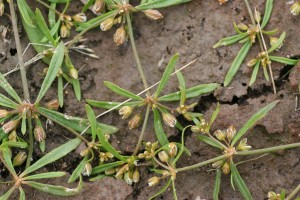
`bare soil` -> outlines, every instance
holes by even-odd
[[[161,10],[164,18],[158,21],[151,21],[141,14],[135,14],[133,24],[137,46],[149,85],[159,81],[169,58],[176,53],[180,53],[179,67],[197,58],[197,62],[183,71],[188,86],[214,82],[222,85],[225,75],[238,51],[241,45],[236,45],[215,49],[211,48],[220,38],[235,34],[232,22],[249,24],[250,20],[245,6],[242,0],[231,0],[221,7],[216,0],[204,1],[195,0],[189,3]],[[213,130],[226,128],[230,125],[235,125],[238,129],[257,111],[268,103],[279,98],[280,102],[269,114],[247,133],[248,142],[256,149],[300,141],[300,111],[295,111],[295,94],[297,90],[296,81],[300,79],[300,66],[295,67],[290,75],[285,73],[290,71],[292,67],[274,63],[272,66],[278,93],[274,96],[270,83],[265,81],[260,70],[256,83],[252,87],[248,87],[251,71],[244,63],[240,69],[229,87],[221,87],[212,94],[192,100],[199,103],[194,110],[203,113],[208,119],[216,106],[217,101],[221,103],[221,111],[214,125]],[[140,92],[143,88],[135,63],[129,42],[119,47],[114,44],[112,37],[115,29],[102,33],[99,29],[95,29],[86,34],[87,40],[86,45],[96,51],[100,59],[92,59],[74,52],[71,53],[72,59],[77,68],[85,66],[79,73],[83,97],[96,100],[119,101],[123,99],[115,95],[104,86],[103,81],[110,81],[135,93]],[[266,199],[267,192],[271,190],[279,192],[282,188],[290,193],[300,182],[300,149],[293,149],[275,153],[256,160],[237,165],[239,170],[255,199],[259,200]],[[76,197],[60,198],[26,188],[27,199],[73,199],[77,200],[86,199],[103,199],[112,200],[131,199],[144,200],[153,195],[164,183],[151,188],[147,186],[147,179],[153,176],[145,167],[141,173],[142,181],[132,186],[121,181],[109,178],[93,183],[86,183],[83,192]],[[285,1],[275,1],[273,13],[267,28],[269,30],[277,28],[280,32],[287,31],[287,36],[284,45],[276,55],[287,57],[300,57],[299,47],[300,17],[292,16]],[[203,199],[212,199],[212,193],[214,182],[214,173],[208,170],[212,168],[209,166],[178,174],[176,181],[178,198],[182,200]],[[112,136],[112,144],[121,151],[127,153],[133,152],[140,130],[131,131],[127,127],[127,122],[120,119],[116,112],[111,112],[99,121],[117,126],[121,130]],[[183,156],[178,163],[179,167],[194,164],[216,156],[218,152],[197,140],[194,134],[186,133],[186,146],[190,149],[192,156]],[[17,62],[16,50],[12,33],[8,32],[7,37],[9,43],[0,42],[0,60],[2,73],[12,70]],[[46,66],[40,61],[28,67],[28,75],[32,100],[36,97],[42,81],[41,73]],[[70,86],[62,112],[75,116],[85,116],[84,106],[85,102],[77,102]],[[47,141],[47,151],[61,144],[73,136],[57,126],[51,126]],[[63,170],[71,172],[81,160],[75,152],[68,156],[43,170]],[[242,199],[239,193],[231,188],[230,176],[222,176],[220,199],[230,199],[235,200]],[[9,82],[16,88],[18,92],[22,93],[19,73],[14,73],[8,76]],[[155,136],[150,116],[147,133],[144,141],[155,141]],[[180,135],[178,131],[169,129],[168,133],[172,141],[180,141]],[[252,0],[251,5],[264,13],[264,1]],[[178,85],[175,76],[168,85],[166,92],[175,91]],[[74,1],[69,14],[74,14],[80,10],[80,2]],[[260,49],[256,44],[247,57],[246,61],[256,56]],[[28,41],[20,23],[20,30],[23,48],[28,45]],[[173,199],[171,189],[157,199]],[[29,50],[24,57],[26,61],[35,55],[33,50]],[[11,27],[8,18],[2,17],[0,23]],[[45,101],[52,99],[55,94],[55,89],[46,96]],[[65,184],[67,179],[58,179],[51,183],[60,184]],[[43,155],[37,150],[35,159]],[[0,193],[7,187],[1,184]],[[182,123],[187,124],[182,118],[178,118]],[[8,173],[3,171],[0,175],[4,176]],[[95,110],[99,113],[103,110]],[[12,199],[18,199],[17,195]]]

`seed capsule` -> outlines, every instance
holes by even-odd
[[[133,174],[133,182],[135,183],[139,182],[140,178],[140,174],[138,170],[136,169]]]
[[[242,23],[240,23],[236,26],[241,30],[246,31],[250,28],[248,26]]]
[[[54,99],[46,103],[46,108],[53,110],[58,110],[59,106],[59,103],[57,99]]]
[[[128,185],[132,185],[133,182],[131,173],[129,171],[125,173],[124,176],[124,180]]]
[[[235,135],[236,134],[236,130],[234,126],[231,125],[226,131],[226,136],[229,141],[231,141]]]
[[[116,171],[113,167],[113,169],[110,169],[105,171],[105,175],[110,176],[108,175],[112,175],[116,173]]]
[[[163,18],[163,15],[157,10],[147,9],[149,10],[144,10],[143,12],[149,19],[156,20]]]
[[[247,64],[247,66],[252,67],[256,64],[258,60],[256,59],[251,59]]]
[[[229,166],[228,162],[227,162],[223,165],[222,170],[224,174],[229,174],[230,172],[230,164]]]
[[[88,161],[85,165],[84,169],[82,173],[82,175],[86,176],[90,176],[90,175],[92,171],[92,167],[90,163]]]
[[[191,129],[192,132],[195,133],[201,133],[201,128],[197,126],[192,126]]]
[[[104,0],[96,0],[93,6],[92,11],[96,14],[100,13],[104,8],[105,4]]]
[[[9,133],[10,132],[16,128],[19,122],[19,120],[12,120],[8,122],[3,125],[2,128],[5,133]]]
[[[73,16],[72,17],[72,18],[75,22],[82,23],[87,21],[87,18],[85,14],[83,13],[79,13]]]
[[[247,138],[245,138],[241,140],[237,147],[237,150],[243,151],[247,151],[251,149],[252,147],[249,145],[247,145]]]
[[[270,45],[272,46],[277,43],[278,39],[279,38],[275,37],[270,36]],[[282,43],[275,49],[278,50],[282,47]]]
[[[132,114],[133,108],[134,107],[128,106],[123,106],[119,111],[119,115],[122,115],[122,119],[126,119]]]
[[[160,178],[156,176],[153,177],[148,180],[148,184],[149,186],[153,186],[158,184],[160,180]]]
[[[218,130],[213,133],[219,141],[224,141],[226,136],[224,132],[225,131],[219,130]]]
[[[18,154],[14,157],[13,162],[13,166],[19,166],[23,164],[27,157],[27,156],[26,152],[22,151],[18,152]]]
[[[173,114],[167,113],[163,113],[162,115],[164,123],[169,126],[171,127],[175,127],[177,121],[175,117],[176,116],[171,115]]]
[[[142,119],[141,114],[136,114],[128,123],[129,128],[132,129],[136,128],[140,125],[141,119]]]
[[[114,22],[114,17],[110,18],[109,18],[103,21],[100,25],[100,29],[103,31],[107,31],[108,30],[113,26]]]
[[[126,40],[126,32],[123,26],[122,26],[120,27],[116,30],[116,31],[114,35],[114,42],[117,44],[115,45],[120,45],[124,44],[124,43]]]
[[[60,34],[62,38],[65,38],[69,36],[70,35],[70,31],[67,27],[67,26],[63,24],[60,29]]]
[[[163,162],[168,162],[169,157],[167,153],[168,152],[162,151],[161,150],[158,154],[159,159]]]
[[[10,112],[4,109],[0,109],[0,118],[2,118],[6,117],[9,113]]]
[[[178,149],[175,143],[171,142],[170,144],[169,142],[169,148],[168,153],[171,158],[175,157],[177,154]]]
[[[259,11],[256,11],[255,16],[254,17],[256,22],[259,23],[261,22],[261,15]]]
[[[222,167],[224,162],[223,160],[220,160],[212,164],[212,167],[218,169]]]
[[[53,49],[47,49],[42,52],[44,56],[48,58],[52,57],[54,52],[53,53]]]
[[[5,7],[3,2],[1,0],[0,5],[0,15],[1,17],[4,13],[4,9]]]
[[[46,138],[46,134],[44,130],[41,126],[36,126],[34,130],[34,137],[37,142],[43,142]]]
[[[296,1],[298,2],[296,2],[291,6],[290,11],[293,15],[299,15],[300,13],[300,2]]]

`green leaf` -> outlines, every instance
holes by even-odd
[[[7,141],[3,143],[2,144],[1,146],[13,147],[18,148],[27,148],[28,146],[29,145],[25,142],[19,142]]]
[[[167,7],[179,4],[185,3],[190,1],[192,0],[156,0],[154,1],[148,2],[144,4],[142,4],[136,7],[137,9],[141,10],[154,9]]]
[[[45,21],[42,14],[38,8],[37,7],[35,12],[36,18],[36,22],[38,25],[40,29],[48,40],[49,40],[55,47],[56,43],[52,35],[51,34]]]
[[[161,118],[159,112],[157,108],[155,108],[153,109],[154,117],[154,126],[156,137],[161,146],[163,146],[169,144],[168,138],[167,137],[165,133],[161,122]]]
[[[209,124],[209,131],[218,114],[220,110],[220,105],[218,102],[216,108],[211,117]]]
[[[157,98],[166,85],[171,75],[174,70],[174,69],[179,57],[179,54],[175,54],[170,60],[164,72],[158,87],[155,93],[155,98]]]
[[[225,88],[227,86],[228,86],[237,72],[245,58],[248,53],[249,50],[251,46],[251,42],[249,39],[243,46],[240,50],[239,52],[235,58],[229,70],[226,75],[224,83]]]
[[[24,190],[23,191],[22,187],[20,187],[18,188],[20,193],[19,200],[26,200],[26,198]]]
[[[95,166],[92,170],[92,173],[90,174],[94,175],[104,172],[107,170],[123,165],[126,162],[122,161],[118,161],[114,162],[105,164],[102,164],[96,167]]]
[[[60,42],[53,55],[48,69],[47,74],[42,84],[40,91],[36,100],[36,103],[40,102],[40,101],[47,91],[56,77],[61,66],[64,58],[64,43],[62,42]]]
[[[53,11],[56,10],[56,5],[58,4],[54,3],[51,3],[50,6],[52,9],[49,9],[48,16],[48,22],[51,29],[55,26],[56,22],[56,13]]]
[[[45,117],[55,122],[64,126],[69,127],[78,132],[81,132],[86,129],[89,124],[88,120],[82,118],[69,116],[65,114],[60,113],[53,110],[51,110],[41,107],[37,107],[37,109],[38,113],[39,113]],[[116,127],[100,123],[98,123],[97,122],[99,129],[100,127],[104,134],[112,134],[117,132],[119,130]],[[90,128],[85,132],[91,134],[91,130]]]
[[[6,107],[10,108],[15,109],[18,107],[18,104],[13,101],[2,94],[0,94],[0,106]]]
[[[79,79],[72,79],[72,83],[76,99],[79,101],[81,100],[81,92]]]
[[[107,87],[115,93],[125,97],[130,98],[136,100],[142,101],[144,99],[142,98],[141,97],[134,94],[116,85],[110,82],[106,81],[104,81],[105,86]]]
[[[198,134],[197,137],[199,140],[207,144],[220,149],[222,150],[223,148],[221,145],[214,140],[207,136],[200,134]]]
[[[209,84],[203,84],[199,85],[186,89],[186,98],[192,98],[200,96],[200,95],[214,91],[214,90],[220,85],[216,83],[213,83]],[[172,93],[158,98],[158,100],[163,102],[166,101],[176,101],[180,100],[181,96],[181,92],[180,91],[178,92]]]
[[[263,67],[263,71],[265,79],[268,81],[269,81],[269,76],[268,72],[267,67]]]
[[[92,141],[95,141],[97,134],[97,122],[95,114],[91,107],[87,104],[85,106],[86,113],[91,127],[92,139]]]
[[[273,6],[273,0],[267,0],[266,3],[266,5],[264,15],[263,20],[261,24],[261,29],[263,29],[267,24],[270,18],[272,12]]]
[[[261,61],[260,59],[259,61],[257,61],[253,70],[251,78],[249,84],[249,86],[254,85],[252,84],[256,81],[257,75]]]
[[[82,188],[82,180],[80,180],[78,187],[73,189],[67,188],[65,187],[52,185],[48,184],[44,184],[36,182],[31,181],[27,181],[26,184],[38,190],[48,193],[60,196],[70,196],[78,194]]]
[[[242,178],[239,173],[234,163],[231,160],[230,165],[231,173],[233,177],[233,179],[238,189],[245,200],[251,200],[253,199],[250,192]]]
[[[75,181],[79,178],[80,178],[81,174],[83,171],[85,167],[86,162],[88,158],[86,155],[84,158],[76,168],[71,175],[68,181],[68,183],[71,183]]]
[[[288,65],[296,65],[299,61],[300,60],[296,60],[282,57],[273,56],[269,56],[269,59],[273,61]]]
[[[63,157],[68,154],[72,151],[80,144],[81,140],[78,138],[74,139],[73,139],[66,143],[54,149],[41,158],[25,170],[20,176],[21,177],[23,177],[28,174],[41,168],[46,165],[55,161]]]
[[[252,116],[247,122],[238,132],[233,139],[231,144],[233,147],[235,143],[251,128],[257,121],[261,119],[274,107],[276,106],[279,101],[274,101],[261,109]]]
[[[262,30],[262,33],[268,35],[272,35],[277,34],[278,30],[279,29],[273,29],[275,30],[268,31]]]
[[[221,182],[221,170],[219,169],[217,169],[216,173],[216,177],[214,186],[213,195],[213,200],[218,200],[219,198],[219,194]]]
[[[20,103],[21,105],[22,101],[16,92],[7,81],[3,75],[4,74],[0,73],[0,87],[4,89],[9,95],[19,103]],[[6,101],[8,101],[8,98],[5,99],[5,98],[1,98],[1,100],[3,99]]]
[[[0,148],[2,149],[2,153],[5,161],[6,163],[6,167],[8,167],[10,172],[12,172],[14,176],[18,176],[17,175],[14,168],[13,164],[11,160],[11,150],[9,148],[5,147],[2,147],[4,148]],[[1,150],[0,152],[1,154]]]
[[[63,107],[64,100],[63,87],[63,81],[62,76],[58,76],[58,99],[60,107]]]
[[[149,200],[153,200],[160,195],[165,192],[171,183],[172,182],[171,178],[170,178],[164,187],[162,187],[159,191],[149,198]]]
[[[25,112],[25,117],[22,117],[21,126],[21,132],[24,136],[25,135],[27,127],[26,124],[26,114]]]
[[[49,172],[45,173],[42,173],[34,175],[28,176],[23,178],[22,180],[32,180],[43,179],[56,178],[61,177],[66,175],[66,172]]]
[[[0,200],[9,200],[10,197],[13,193],[17,187],[15,186],[14,186],[8,190],[5,194],[0,197]]]
[[[24,20],[26,24],[32,28],[36,28],[35,27],[33,24],[32,20],[29,15],[28,12],[26,5],[27,5],[25,0],[17,0],[17,2],[18,8],[21,14],[23,20]]]
[[[239,34],[243,34],[242,30],[241,32],[240,30],[234,21],[234,27],[235,31]]]
[[[87,99],[86,98],[86,102],[90,105],[94,107],[100,108],[109,109],[113,108],[119,105],[120,104],[122,103],[120,102],[112,102],[102,101],[98,101]],[[121,105],[123,106],[119,106],[118,109],[119,109],[124,106],[137,106],[143,103],[141,102],[143,101],[135,101],[131,102],[128,102]]]
[[[248,35],[247,33],[244,33],[240,34],[228,37],[222,39],[217,43],[213,46],[213,48],[217,48],[221,46],[226,46],[231,45],[238,42],[239,41],[247,37]]]
[[[114,155],[114,157],[115,157],[122,161],[126,162],[128,160],[125,157],[118,153],[118,152],[107,140],[105,136],[101,130],[101,129],[98,128],[97,131],[98,134],[97,134],[99,138],[99,140],[103,148],[107,151]]]
[[[179,70],[176,74],[177,77],[179,82],[180,95],[180,105],[184,105],[185,104],[186,96],[186,86],[184,78],[181,72]]]
[[[268,53],[270,53],[277,49],[280,45],[281,46],[285,38],[286,34],[286,32],[283,32],[279,38],[276,42],[277,43],[274,43],[268,51]]]
[[[81,12],[83,13],[87,10],[90,9],[88,8],[94,4],[95,0],[89,0],[85,3],[84,7],[83,7]]]

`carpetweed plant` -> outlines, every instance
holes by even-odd
[[[178,173],[208,165],[216,172],[216,179],[212,194],[214,200],[219,199],[219,193],[221,185],[221,177],[230,176],[233,189],[235,186],[246,200],[253,199],[250,191],[238,170],[246,161],[237,162],[235,158],[245,156],[270,153],[279,150],[300,147],[299,143],[276,146],[262,149],[252,150],[245,137],[246,132],[268,113],[279,101],[275,101],[267,105],[251,117],[238,132],[233,125],[224,130],[210,130],[220,110],[219,103],[210,120],[206,121],[201,113],[194,112],[195,102],[187,106],[186,101],[214,91],[220,86],[216,83],[202,84],[187,88],[182,73],[175,66],[180,55],[175,54],[170,60],[159,82],[148,87],[135,44],[133,34],[131,22],[135,12],[142,12],[151,19],[156,20],[164,17],[157,9],[183,3],[190,0],[142,0],[138,6],[132,6],[128,0],[88,0],[80,12],[72,16],[68,14],[71,1],[63,0],[35,1],[49,10],[48,17],[44,18],[41,12],[37,7],[34,13],[25,0],[10,0],[9,4],[19,62],[24,94],[24,98],[20,97],[0,72],[0,87],[4,90],[0,94],[0,122],[2,126],[0,130],[0,161],[8,171],[12,180],[4,183],[11,184],[11,188],[6,191],[1,191],[0,200],[5,200],[11,197],[15,190],[19,190],[20,199],[26,199],[23,186],[28,186],[44,192],[61,196],[68,196],[78,194],[83,185],[82,176],[88,177],[90,182],[108,176],[123,180],[130,185],[137,183],[145,177],[140,173],[142,167],[146,167],[154,174],[148,181],[148,186],[156,186],[161,180],[166,179],[166,185],[149,198],[154,199],[163,193],[172,185],[174,199],[178,199],[175,186]],[[95,52],[81,43],[86,32],[98,26],[104,31],[110,29],[114,25],[118,26],[113,38],[117,45],[122,45],[129,37],[137,65],[145,90],[139,94],[135,94],[110,82],[104,82],[106,86],[115,93],[129,99],[123,102],[116,102],[98,101],[87,99],[86,111],[87,119],[67,115],[58,112],[58,107],[63,105],[63,79],[73,85],[77,100],[81,100],[80,84],[78,78],[78,72],[72,62],[71,50],[96,58]],[[280,48],[285,37],[284,31],[279,38],[270,37],[270,49],[266,49],[263,34],[272,35],[277,31],[264,31],[271,14],[273,5],[273,0],[267,0],[265,14],[262,21],[258,12],[251,16],[253,25],[247,25],[242,24],[234,25],[238,35],[223,39],[216,46],[233,44],[239,41],[245,43],[225,78],[225,85],[229,84],[246,56],[248,51],[257,38],[262,46],[261,51],[256,58],[250,60],[249,65],[254,67],[250,83],[251,86],[255,81],[260,64],[268,81],[269,77],[265,67],[270,67],[271,61],[295,66],[296,60],[269,55]],[[107,109],[112,110],[117,109],[124,120],[133,115],[128,124],[130,129],[136,128],[143,122],[140,136],[134,152],[125,154],[117,150],[110,142],[110,135],[119,131],[116,127],[97,122],[97,118],[91,106]],[[67,183],[78,181],[78,187],[71,189],[58,185],[44,184],[44,179],[64,177],[67,173],[62,171],[41,173],[39,170],[45,166],[54,162],[67,155],[80,145],[80,155],[82,159],[71,174]],[[199,140],[219,150],[220,155],[193,165],[179,168],[177,164],[183,155],[192,156],[184,142],[184,135],[189,127]],[[47,152],[47,129],[43,124],[45,120],[54,122],[74,134],[75,138],[48,152],[44,156],[33,162],[33,149],[37,143],[43,153]],[[36,99],[31,102],[26,75],[26,65],[41,59],[48,65],[45,71],[45,76]],[[24,64],[14,7],[16,1],[28,37],[38,54],[28,62]],[[147,127],[150,110],[154,114],[154,129],[157,141],[151,142],[142,141],[145,131],[153,131],[151,127]],[[163,127],[163,123],[170,127],[177,127],[181,133],[181,140],[177,142],[170,142]],[[173,93],[161,95],[172,74],[176,74],[179,84],[179,90]],[[48,102],[42,102],[43,98],[57,77],[58,83],[58,100],[54,99]],[[268,198],[272,200],[279,199],[292,199],[300,190],[299,186],[286,198],[285,193],[277,194],[273,192],[268,192]],[[176,120],[176,115],[182,115],[191,125],[184,127]],[[85,13],[90,7],[97,16],[87,21]],[[0,16],[4,14],[4,2],[0,0]],[[71,30],[73,27],[79,32],[73,39]],[[297,13],[296,3],[292,7],[291,12]],[[62,38],[71,38],[66,43]],[[154,92],[149,90],[158,85]],[[245,0],[248,9],[250,8],[247,0]],[[220,4],[228,2],[219,0]],[[145,98],[139,95],[146,93]],[[173,102],[171,107],[166,103]],[[63,7],[62,11],[58,10]]]
[[[271,16],[272,11],[273,7],[273,0],[266,0],[266,6],[264,15],[262,20],[259,12],[255,12],[254,17],[248,2],[249,1],[245,1],[249,11],[252,20],[252,24],[246,25],[240,22],[237,26],[234,22],[234,28],[237,33],[237,35],[232,36],[221,39],[218,43],[214,45],[214,49],[221,46],[226,46],[234,44],[238,42],[244,44],[238,53],[227,73],[224,82],[224,86],[228,86],[237,72],[247,55],[251,47],[256,41],[257,37],[258,38],[262,52],[258,54],[257,58],[252,60],[247,65],[251,67],[255,66],[253,70],[249,85],[250,86],[255,82],[260,64],[262,65],[263,70],[265,78],[269,81],[268,68],[271,75],[274,92],[276,93],[271,67],[271,61],[279,62],[288,65],[294,65],[299,61],[297,60],[273,56],[269,56],[270,53],[279,48],[282,44],[285,37],[285,32],[281,34],[280,39],[271,36],[277,33],[277,29],[270,31],[264,30]],[[270,44],[271,46],[269,50],[266,49],[266,45],[263,36],[264,34],[270,36]]]

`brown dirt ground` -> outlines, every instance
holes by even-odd
[[[188,86],[193,86],[198,84],[215,82],[221,84],[230,65],[241,45],[213,49],[212,47],[220,38],[234,34],[233,22],[240,22],[249,23],[248,14],[242,0],[231,0],[221,7],[216,0],[206,1],[195,0],[190,3],[160,10],[164,16],[163,20],[153,22],[141,14],[136,14],[133,22],[137,46],[148,81],[151,85],[159,80],[169,58],[177,52],[181,55],[178,67],[182,66],[197,57],[198,61],[183,71]],[[258,110],[268,103],[276,99],[280,99],[280,104],[275,108],[247,134],[248,142],[255,148],[261,148],[300,141],[300,127],[299,122],[300,112],[294,111],[296,89],[295,80],[299,79],[299,66],[295,69],[290,77],[284,75],[291,67],[273,63],[273,70],[278,92],[277,96],[273,94],[270,83],[266,82],[260,71],[257,81],[252,88],[247,86],[251,71],[244,63],[229,87],[222,87],[213,94],[192,100],[199,103],[195,110],[204,113],[208,119],[219,100],[221,104],[221,112],[212,129],[223,129],[232,124],[239,128]],[[143,87],[137,71],[129,42],[121,47],[114,45],[112,38],[115,29],[105,32],[95,29],[86,34],[88,41],[84,44],[95,50],[100,59],[92,59],[76,53],[72,52],[72,58],[77,68],[86,65],[79,75],[82,86],[83,99],[108,100],[112,101],[123,100],[104,87],[103,80],[110,81],[136,93],[140,92]],[[273,190],[279,192],[282,188],[289,192],[300,183],[300,153],[298,148],[273,154],[260,159],[242,164],[237,167],[253,195],[254,199],[265,199],[268,191]],[[142,168],[142,181],[136,185],[130,186],[119,180],[109,178],[93,183],[86,183],[83,192],[78,196],[66,198],[59,198],[26,188],[28,199],[73,199],[77,200],[86,199],[135,199],[144,200],[154,194],[163,184],[151,188],[147,187],[147,179],[153,175],[146,170]],[[294,17],[289,12],[289,5],[284,1],[275,1],[273,13],[269,23],[267,29],[279,28],[279,32],[286,31],[287,35],[284,45],[277,54],[281,56],[300,56],[299,47],[300,17]],[[178,174],[176,185],[179,199],[212,199],[212,191],[214,183],[214,173],[207,171],[211,168],[207,166],[199,169]],[[139,130],[131,131],[126,127],[126,122],[121,120],[115,111],[103,117],[100,121],[117,126],[121,131],[112,136],[112,143],[115,147],[124,152],[132,152],[138,139]],[[188,133],[186,137],[186,146],[190,149],[192,157],[184,156],[179,161],[179,167],[193,164],[214,157],[218,152],[197,140],[194,134]],[[10,70],[18,63],[12,33],[8,32],[7,39],[12,43],[0,43],[0,60],[2,73]],[[28,74],[32,99],[36,96],[41,84],[42,78],[40,74],[45,66],[41,61],[30,66]],[[75,116],[84,116],[84,101],[77,103],[71,89],[69,87],[63,112]],[[81,159],[74,152],[72,156],[66,157],[43,170],[65,170],[71,172],[74,167]],[[66,141],[65,137],[73,137],[58,127],[52,126],[47,141],[48,145],[47,150],[51,149]],[[239,193],[232,190],[229,176],[222,176],[221,199],[242,199]],[[20,92],[22,92],[19,74],[15,73],[8,77],[9,82]],[[264,1],[252,0],[251,5],[263,13],[264,9]],[[155,141],[151,122],[146,135],[145,141]],[[20,23],[20,30],[23,48],[29,43]],[[177,81],[173,78],[166,91],[175,91],[177,87]],[[257,44],[250,52],[246,60],[252,59],[258,52]],[[171,140],[178,140],[179,131],[169,130]],[[173,199],[171,190],[168,191],[158,199]],[[79,10],[80,3],[71,6],[70,15]],[[1,25],[9,25],[9,18],[0,18]],[[67,179],[54,180],[54,184],[65,184]],[[25,60],[30,59],[35,53],[31,50],[26,55]],[[44,101],[50,100],[54,94],[50,92],[46,97]],[[1,185],[0,194],[4,192],[7,185]],[[159,61],[164,58],[163,64],[158,66]],[[37,157],[43,156],[36,150]],[[18,199],[17,195],[12,199]]]

